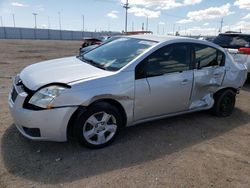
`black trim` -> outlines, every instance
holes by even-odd
[[[30,136],[33,137],[41,137],[40,129],[38,128],[32,128],[22,127],[25,133]]]

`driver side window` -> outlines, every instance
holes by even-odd
[[[154,52],[150,55],[141,63],[136,67],[136,78],[138,79],[147,77],[151,77],[158,76],[169,73],[186,71],[190,69],[190,56],[189,49],[188,45],[184,44],[173,44],[175,45],[170,45],[163,47],[160,49]]]

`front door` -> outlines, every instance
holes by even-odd
[[[177,44],[166,46],[158,50],[150,55],[142,62],[136,68],[135,92],[134,113],[134,121],[137,121],[153,117],[184,111],[188,109],[191,92],[193,81],[193,70],[191,70],[190,64],[191,60],[190,55],[190,50],[189,46],[185,44],[180,43]]]

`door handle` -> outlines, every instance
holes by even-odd
[[[184,79],[181,83],[181,85],[185,85],[190,81],[188,79]]]
[[[215,73],[214,76],[214,77],[218,78],[216,77],[220,77],[221,74],[217,73]]]

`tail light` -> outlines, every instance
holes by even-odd
[[[238,51],[243,54],[247,54],[250,55],[250,48],[245,48],[247,47],[243,48],[239,48]]]

